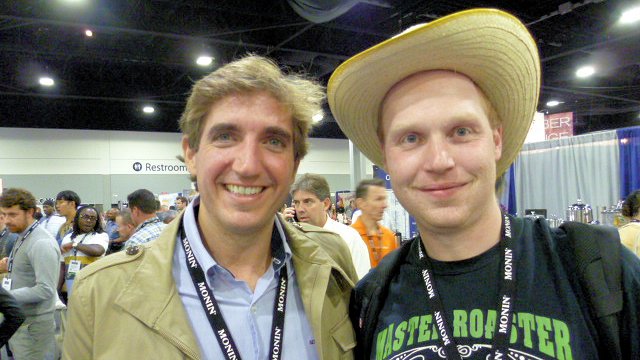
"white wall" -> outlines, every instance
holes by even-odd
[[[69,189],[77,192],[84,203],[109,204],[125,199],[128,193],[143,187],[156,193],[167,192],[180,192],[191,187],[186,169],[176,156],[182,153],[180,144],[181,134],[175,133],[42,129],[0,128],[0,175],[4,187],[23,187],[33,192],[36,198],[55,197],[58,191]],[[300,165],[298,173],[312,172],[324,175],[329,182],[332,191],[350,189],[349,144],[347,140],[311,138],[310,151]],[[143,168],[139,171],[133,170],[136,163]]]

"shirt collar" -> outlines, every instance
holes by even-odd
[[[197,222],[196,216],[199,206],[199,195],[186,207],[183,217],[183,223],[185,231],[195,255],[202,267],[206,271],[218,264],[208,252],[205,247],[201,238]],[[274,271],[278,271],[285,263],[289,264],[291,260],[292,254],[291,250],[287,242],[283,226],[274,213],[274,220],[275,224],[271,238],[271,247]]]
[[[161,222],[159,218],[158,219],[157,215],[146,220],[142,223],[137,226],[136,231],[139,230],[147,224],[151,223],[160,222]]]

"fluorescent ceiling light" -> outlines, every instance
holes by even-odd
[[[314,122],[318,122],[322,120],[324,116],[322,112],[318,113],[314,115],[313,115],[312,119]]]
[[[629,24],[634,23],[640,21],[640,6],[633,8],[623,12],[620,18],[620,23],[625,24]]]
[[[153,113],[155,112],[155,108],[152,106],[151,106],[148,105],[143,107],[143,112],[149,114]]]
[[[213,58],[209,56],[199,56],[196,61],[197,64],[201,66],[208,66],[212,64]]]
[[[592,76],[595,72],[595,68],[592,66],[583,66],[576,71],[576,76],[580,78],[586,78]]]
[[[551,100],[546,103],[546,105],[550,107],[554,107],[562,103],[562,102],[555,100]]]
[[[54,85],[54,81],[52,78],[48,77],[40,77],[39,80],[40,85],[45,86],[52,86]]]

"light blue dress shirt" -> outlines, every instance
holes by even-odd
[[[198,197],[187,206],[184,216],[184,227],[194,254],[206,275],[208,285],[212,290],[221,312],[243,360],[266,360],[269,356],[273,311],[279,273],[283,263],[274,257],[273,264],[258,281],[254,293],[244,281],[238,280],[226,269],[217,264],[205,248],[199,233],[196,216],[199,199]],[[288,271],[289,287],[287,295],[282,360],[318,359],[313,332],[306,315],[291,260],[291,250],[286,242],[281,224],[274,217],[278,235],[271,241],[281,241],[284,248],[286,262]],[[174,252],[172,269],[177,288],[204,359],[224,359],[223,354],[203,308],[186,265],[183,247],[177,244]]]

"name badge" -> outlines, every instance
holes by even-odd
[[[9,278],[4,278],[2,282],[2,286],[5,290],[9,291],[11,290],[11,286],[12,280]]]
[[[68,274],[71,275],[75,276],[77,272],[79,272],[81,268],[81,262],[78,260],[71,260],[69,264],[68,270]]]

